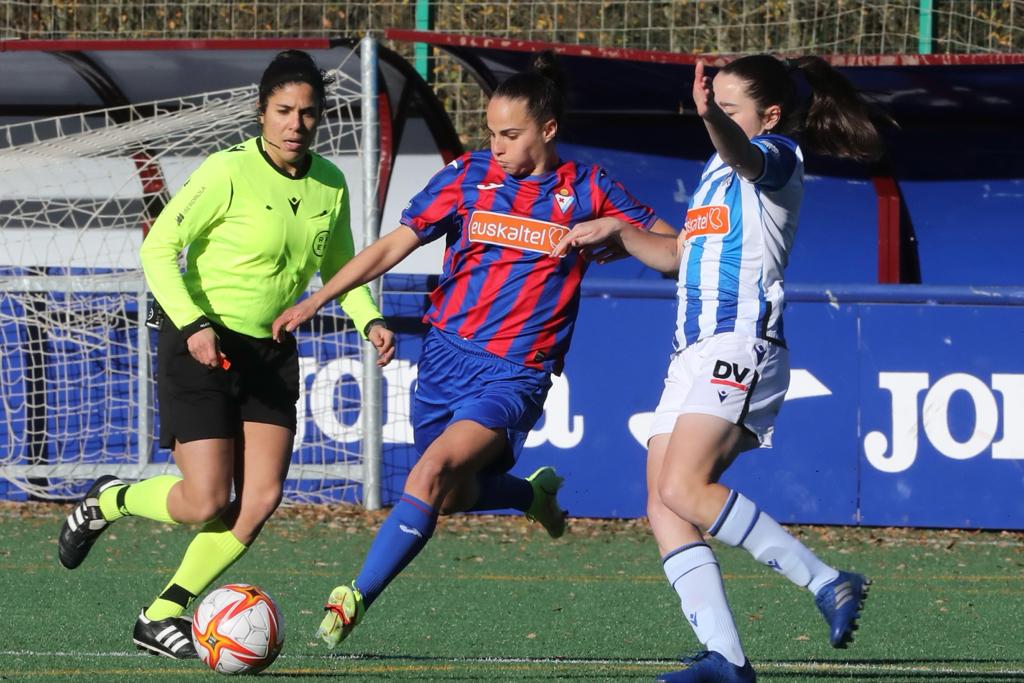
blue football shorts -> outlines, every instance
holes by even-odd
[[[545,371],[525,367],[490,353],[474,343],[432,326],[426,336],[418,369],[412,412],[415,445],[421,456],[448,425],[461,420],[470,420],[490,429],[505,430],[507,437],[507,451],[487,471],[506,471],[514,465],[528,434],[543,413],[543,405],[551,383],[550,375]]]

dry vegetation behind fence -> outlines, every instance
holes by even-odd
[[[790,53],[915,53],[920,50],[921,0],[554,0],[433,0],[430,4],[432,30],[461,34],[496,35],[532,40],[654,50],[711,53],[785,52]],[[132,0],[44,0],[40,1],[0,0],[0,37],[57,39],[222,38],[293,36],[350,36],[392,28],[416,29],[416,0],[381,0],[255,2]],[[932,53],[1024,52],[1024,0],[932,0],[931,4]],[[483,100],[477,85],[451,60],[436,54],[431,67],[431,81],[467,143],[473,144]],[[394,45],[402,54],[412,54],[409,45]]]

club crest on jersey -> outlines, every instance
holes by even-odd
[[[468,237],[470,241],[527,251],[549,254],[558,243],[568,232],[568,228],[558,224],[520,216],[516,216],[495,212],[477,210],[472,213],[469,220]]]
[[[575,198],[569,189],[564,187],[557,191],[554,197],[558,207],[563,214],[567,213],[570,207],[574,204]]]
[[[728,232],[730,224],[729,206],[723,205],[709,205],[690,209],[687,213],[684,225],[685,240],[689,240],[700,235],[724,234]]]

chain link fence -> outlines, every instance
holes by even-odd
[[[417,29],[417,8],[428,9],[430,29],[458,34],[507,36],[520,39],[625,48],[707,53],[743,53],[760,52],[865,54],[934,52],[945,53],[1024,52],[1024,0],[460,0],[350,0],[346,2],[289,1],[263,2],[128,0],[0,0],[0,37],[46,39],[233,38],[358,35],[390,28]],[[453,61],[436,50],[431,61],[430,80],[468,146],[475,146],[484,99],[477,84]],[[390,45],[404,55],[412,56],[411,45]]]

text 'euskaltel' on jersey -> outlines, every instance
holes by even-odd
[[[569,231],[567,227],[554,223],[520,216],[516,216],[495,212],[476,210],[470,215],[469,226],[469,241],[483,243],[546,254],[550,254],[554,248]]]
[[[725,205],[709,205],[690,209],[687,213],[684,225],[684,232],[686,241],[702,235],[724,234],[728,232],[730,224],[729,215],[729,207]]]

